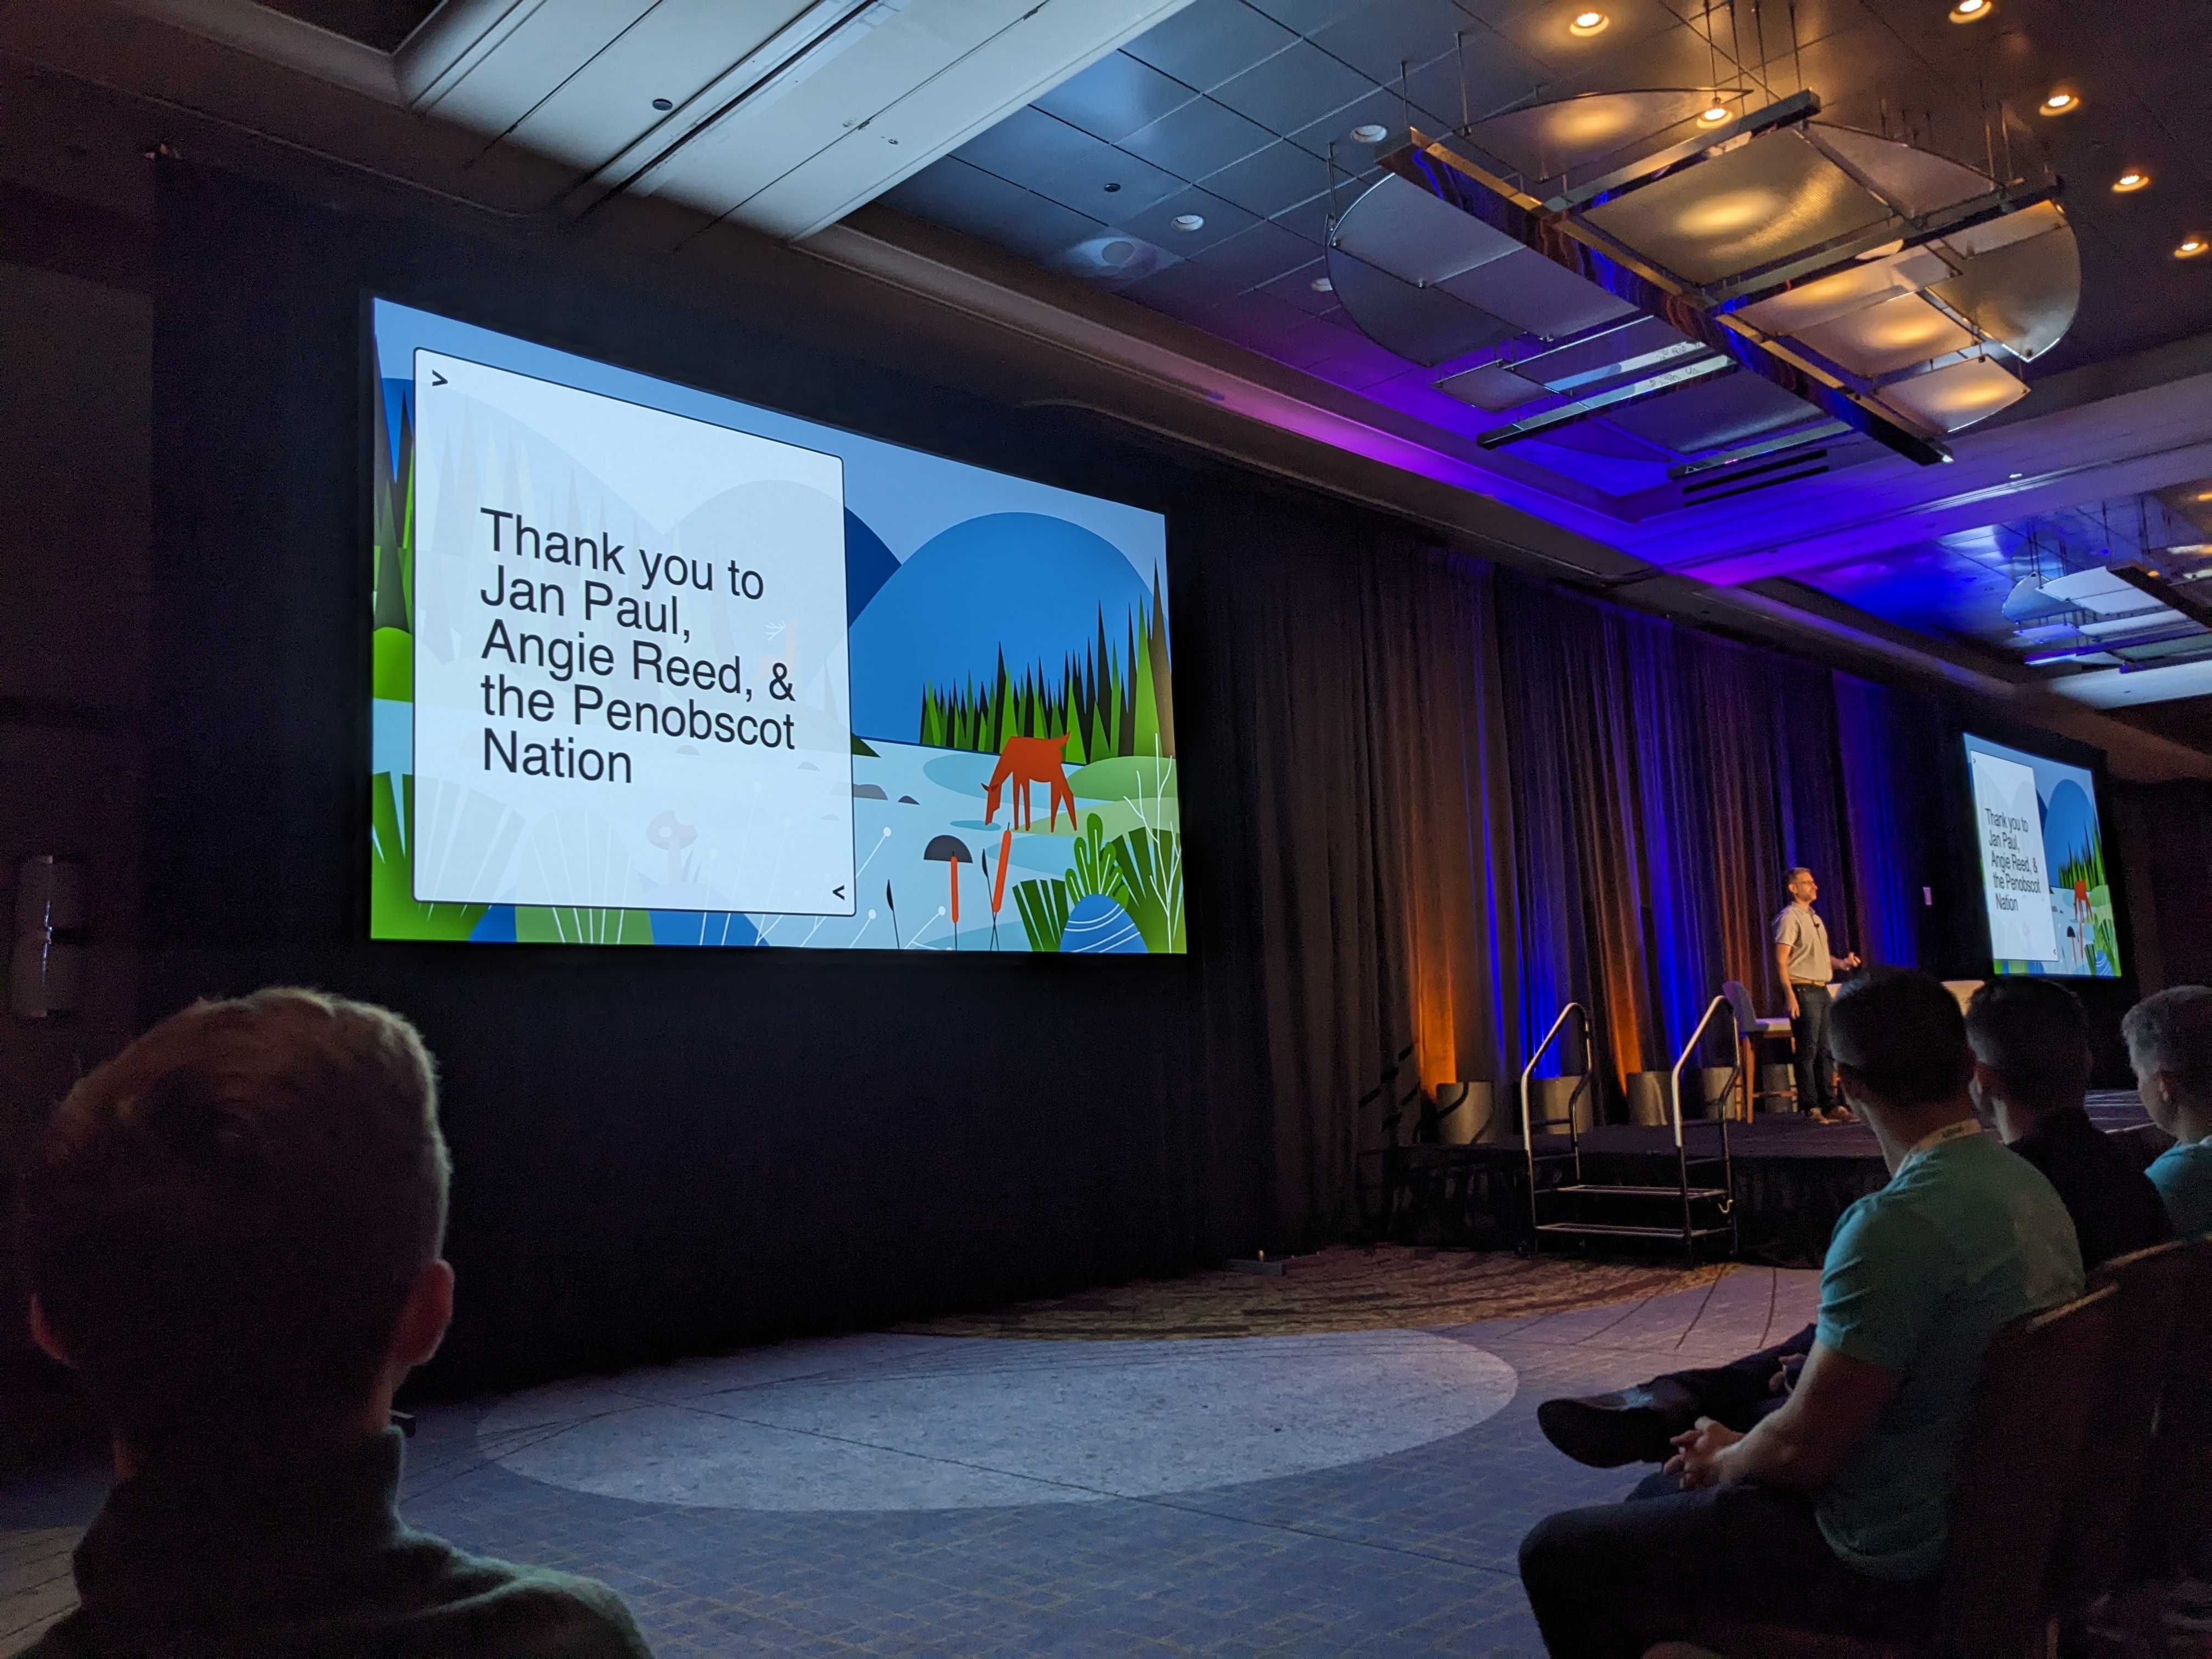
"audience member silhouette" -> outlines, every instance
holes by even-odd
[[[2144,1000],[2126,1015],[2123,1029],[2142,1103],[2158,1127],[2174,1138],[2175,1144],[2154,1160],[2146,1173],[2166,1205],[2177,1233],[2189,1237],[2212,1232],[2212,988],[2193,985],[2169,988]]]
[[[618,1597],[592,1581],[471,1557],[402,1522],[396,1510],[404,1443],[390,1414],[395,1389],[441,1343],[452,1311],[453,1272],[441,1257],[449,1180],[431,1059],[410,1024],[382,1009],[296,989],[270,989],[239,1000],[202,1003],[170,1018],[79,1083],[59,1107],[25,1176],[20,1222],[35,1340],[75,1370],[112,1429],[118,1483],[75,1554],[80,1605],[30,1650],[39,1659],[158,1655],[182,1659],[461,1655],[641,1659],[647,1648]]]
[[[1979,1115],[2051,1182],[2073,1221],[2086,1269],[2172,1237],[2164,1204],[2135,1159],[2093,1124],[2085,1107],[2093,1061],[2086,1012],[2073,992],[2049,979],[2022,976],[1994,981],[1977,992],[1966,1012],[1966,1032],[1975,1060],[1971,1094]],[[1809,1325],[1787,1340],[1725,1365],[1663,1374],[1628,1389],[1585,1398],[1547,1400],[1539,1407],[1539,1424],[1556,1447],[1591,1467],[1608,1468],[1639,1461],[1662,1462],[1673,1455],[1673,1438],[1705,1415],[1741,1431],[1781,1405],[1814,1340],[1815,1328]]]
[[[2084,1276],[2073,1224],[2049,1180],[1980,1128],[1968,1093],[1976,1067],[1957,1002],[1941,983],[1921,973],[1888,971],[1847,985],[1836,999],[1831,1036],[1844,1096],[1875,1131],[1893,1173],[1887,1185],[1850,1207],[1837,1225],[1822,1273],[1820,1316],[1801,1380],[1781,1405],[1743,1434],[1705,1416],[1676,1437],[1674,1456],[1624,1502],[1552,1516],[1531,1532],[1520,1549],[1522,1581],[1553,1659],[1635,1659],[1663,1640],[1696,1640],[1732,1620],[1751,1619],[1821,1632],[1905,1638],[1924,1631],[1946,1544],[1954,1452],[1989,1340],[2010,1320],[2080,1295]]]

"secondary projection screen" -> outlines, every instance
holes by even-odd
[[[1971,776],[1993,969],[1996,972],[2116,978],[2121,972],[2113,896],[2107,877],[2094,775],[2087,769],[2001,745],[1970,734],[1964,740]]]
[[[1185,931],[1163,518],[1158,514],[883,443],[379,299],[373,301],[371,933],[378,939],[605,945],[1181,953]]]

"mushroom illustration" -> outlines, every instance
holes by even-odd
[[[683,822],[672,811],[662,811],[649,822],[646,837],[650,845],[665,851],[667,858],[670,884],[676,884],[684,879],[682,853],[697,839],[697,831],[694,827]]]
[[[959,918],[959,891],[958,868],[961,864],[973,861],[971,854],[961,839],[950,835],[939,835],[927,842],[923,856],[926,861],[943,861],[947,863],[950,888],[950,915],[954,933],[954,947],[957,949],[957,927]]]

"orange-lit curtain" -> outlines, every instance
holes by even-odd
[[[1436,554],[1415,538],[1307,500],[1220,499],[1198,504],[1178,524],[1182,534],[1204,538],[1210,556],[1184,562],[1196,627],[1179,647],[1176,685],[1182,765],[1213,805],[1218,821],[1190,825],[1188,879],[1194,946],[1236,958],[1199,962],[1215,1110],[1263,1116],[1269,1169],[1220,1170],[1224,1182],[1249,1182],[1273,1231],[1254,1243],[1289,1249],[1339,1230],[1352,1211],[1356,1153],[1379,1140],[1381,1108],[1357,1104],[1386,1059],[1410,1042],[1423,1080],[1503,1080],[1498,1010],[1519,1006],[1510,863],[1515,842],[1502,772],[1489,570]]]

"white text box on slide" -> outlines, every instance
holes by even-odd
[[[2035,775],[2030,767],[1978,751],[1971,753],[1975,810],[1994,959],[2051,962],[2057,954]]]
[[[854,866],[842,461],[837,457],[442,354],[415,352],[414,895],[424,902],[850,915]]]

